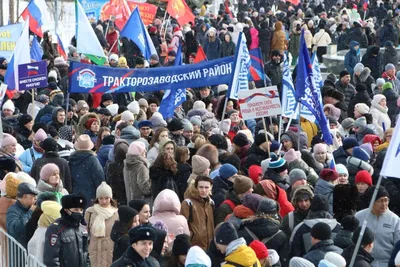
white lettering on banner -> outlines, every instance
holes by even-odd
[[[178,83],[183,81],[187,81],[215,76],[224,75],[230,74],[232,70],[232,63],[228,63],[226,64],[205,69],[192,71],[188,73],[176,74],[169,76],[142,77],[124,77],[106,76],[102,76],[103,80],[103,86],[111,87],[132,87],[140,85],[145,86],[157,85],[167,83]],[[243,66],[244,69],[247,66]],[[246,84],[247,87],[247,81]]]
[[[142,33],[141,32],[138,36],[138,38],[144,47],[146,47],[145,41],[144,37]]]
[[[259,118],[281,114],[282,109],[279,98],[278,91],[276,86],[268,87],[250,90],[239,91],[238,93],[240,108],[244,120],[249,119]]]

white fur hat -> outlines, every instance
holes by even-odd
[[[129,111],[133,113],[134,115],[138,115],[140,109],[139,104],[137,101],[132,101],[127,107]]]

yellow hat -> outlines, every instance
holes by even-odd
[[[47,200],[42,202],[41,207],[42,210],[45,215],[55,220],[61,217],[60,211],[62,208],[62,207],[59,203],[55,201],[51,201]]]
[[[14,176],[10,173],[12,175],[7,175],[5,179],[6,183],[6,187],[5,191],[7,196],[11,198],[16,198],[18,189],[17,191],[18,185],[22,182],[19,180]]]

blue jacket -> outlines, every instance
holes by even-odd
[[[355,65],[360,62],[361,62],[361,58],[359,52],[359,51],[354,49],[355,46],[359,46],[359,43],[355,41],[351,41],[350,44],[350,48],[349,52],[346,53],[344,63],[345,69],[350,73],[351,77],[353,77],[354,69]]]
[[[32,214],[33,211],[29,208],[28,209],[22,206],[18,199],[12,206],[10,206],[7,212],[6,217],[6,222],[7,232],[21,244],[25,247],[26,247],[25,233],[25,228],[26,224],[29,220],[31,218]]]
[[[100,163],[103,168],[104,169],[108,160],[109,153],[114,146],[113,144],[109,145],[102,145],[97,152],[97,157]]]
[[[71,153],[69,160],[69,164],[71,172],[72,184],[72,193],[81,193],[86,197],[86,201],[87,205],[85,208],[89,207],[96,198],[96,190],[99,185],[105,180],[104,172],[102,167],[98,159],[93,151],[85,150],[79,150]]]
[[[206,55],[207,59],[207,60],[211,60],[220,58],[220,52],[221,42],[219,38],[217,36],[214,42],[210,42],[208,37],[207,36],[203,45],[204,51]]]
[[[33,156],[35,160],[41,158],[43,154],[36,151],[32,146],[31,148],[27,149],[19,156],[19,160],[20,160],[23,166],[23,172],[28,173],[30,173],[31,169],[33,165],[32,153],[33,151]]]

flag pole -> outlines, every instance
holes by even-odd
[[[66,97],[67,97],[66,102],[66,109],[65,111],[66,115],[65,113],[66,117],[65,122],[65,126],[67,125],[68,119],[68,112],[69,102],[69,98],[70,94],[68,90]]]
[[[301,111],[301,102],[299,102],[298,106],[299,118],[298,133],[298,138],[297,143],[298,149],[300,152],[300,142],[301,128],[300,119],[301,121],[300,117]]]
[[[278,134],[278,143],[280,143],[281,133],[282,119],[282,114],[279,119]]]
[[[112,15],[110,15],[109,19],[109,23],[108,21],[106,29],[105,34],[106,35],[107,35],[109,27],[110,22],[112,17]],[[105,37],[107,36],[105,36],[103,36]]]
[[[222,114],[221,119],[221,121],[224,120],[225,115],[226,111],[226,109],[228,98],[228,94],[226,94],[225,97],[224,105]]]
[[[164,15],[163,20],[161,24],[161,29],[160,27],[159,33],[161,34],[162,31],[164,27],[163,28],[166,17],[167,13],[167,9],[166,8]]]
[[[269,139],[268,137],[266,124],[265,119],[265,117],[263,117],[262,120],[263,124],[264,132],[266,139],[267,144]],[[268,145],[267,147],[268,153],[269,156],[270,154],[270,145]],[[272,121],[271,117],[270,118]]]
[[[32,97],[32,107],[31,114],[32,118],[34,118],[35,108],[35,101],[34,103],[35,95],[35,89],[32,89],[32,93],[31,91]]]
[[[170,21],[170,15],[168,15],[168,18],[166,22],[167,22],[165,26],[164,32],[164,36],[163,37],[165,41],[165,39],[167,30],[166,30]]]
[[[350,262],[349,267],[353,267],[354,265],[357,254],[360,247],[363,236],[364,235],[367,224],[367,220],[371,215],[372,207],[376,199],[383,176],[380,175],[378,180],[369,205],[367,213],[366,212],[367,216],[364,219],[360,233],[354,249],[354,251]]]
[[[116,40],[115,41],[111,48],[110,48],[108,52],[108,57],[110,55],[113,48],[118,41],[118,39]]]
[[[297,105],[300,103],[296,102],[295,107],[294,107],[292,115],[290,117],[287,125],[285,131],[286,132],[288,131],[293,118],[296,113],[294,112],[297,108]],[[278,152],[278,156],[280,154],[282,147],[282,143],[281,142],[279,148]]]

